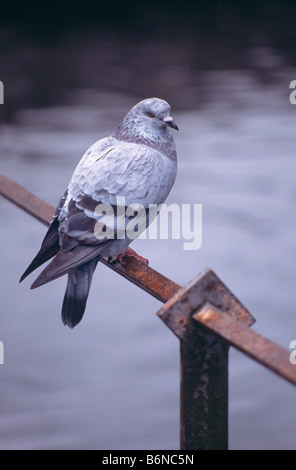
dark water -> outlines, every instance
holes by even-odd
[[[296,335],[295,299],[296,211],[295,108],[289,103],[289,84],[296,76],[285,60],[272,49],[256,49],[251,57],[266,57],[265,66],[251,69],[202,70],[197,83],[191,73],[187,78],[176,68],[166,68],[166,77],[158,80],[163,86],[144,87],[128,93],[120,90],[75,85],[58,105],[31,107],[29,101],[21,109],[11,108],[10,119],[4,119],[0,135],[0,171],[50,203],[55,204],[67,185],[75,166],[86,148],[96,140],[111,133],[131,106],[141,98],[155,95],[168,99],[181,132],[175,134],[179,160],[178,177],[167,203],[203,203],[203,244],[199,251],[183,251],[183,240],[136,240],[132,246],[150,261],[151,266],[182,285],[189,281],[206,266],[211,267],[240,299],[257,319],[256,330],[287,349]],[[30,280],[18,286],[18,279],[38,249],[46,228],[3,199],[0,199],[2,260],[0,340],[4,343],[5,364],[0,366],[0,449],[177,449],[179,436],[179,353],[177,340],[155,315],[161,304],[102,265],[96,271],[85,317],[73,332],[61,325],[60,313],[66,279],[61,279],[34,291],[29,290]],[[230,448],[235,449],[296,449],[294,429],[296,414],[294,388],[239,353],[232,350],[230,357]],[[164,83],[169,79],[173,81],[167,94],[163,94]],[[172,91],[182,89],[183,99]]]

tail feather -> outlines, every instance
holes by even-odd
[[[62,319],[63,323],[73,329],[81,320],[85,310],[93,275],[94,272],[100,257],[98,257],[74,269],[68,273],[68,280],[62,308]]]
[[[45,236],[39,251],[31,263],[21,277],[19,282],[21,282],[30,274],[36,269],[44,263],[53,257],[58,252],[60,248],[59,243],[58,229],[59,223],[57,219],[54,219],[51,224]]]

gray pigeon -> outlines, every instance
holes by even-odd
[[[98,237],[96,233],[96,224],[101,220],[102,214],[98,215],[96,209],[99,204],[107,204],[114,208],[115,215],[118,210],[116,205],[119,196],[125,198],[125,206],[140,204],[148,211],[149,204],[159,205],[165,201],[176,178],[177,166],[176,146],[168,127],[178,130],[177,126],[170,115],[170,106],[166,101],[156,98],[142,100],[130,110],[117,130],[109,137],[99,140],[86,151],[75,170],[69,184],[57,207],[50,225],[38,253],[22,276],[20,282],[41,265],[54,256],[52,260],[36,279],[31,288],[36,288],[68,273],[68,281],[62,308],[62,322],[72,328],[80,322],[84,313],[94,271],[101,257],[114,258],[121,261],[124,256],[138,256],[128,246],[132,240],[128,237],[118,236],[118,226],[112,239],[105,236]],[[144,229],[152,221],[146,217]],[[124,214],[125,224],[131,218]]]

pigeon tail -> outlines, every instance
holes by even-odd
[[[95,246],[78,245],[72,250],[68,252],[59,251],[54,258],[46,267],[32,284],[31,289],[34,289],[43,285],[58,278],[83,265],[93,259],[96,259],[101,253],[109,242],[108,240],[106,243]]]
[[[62,319],[63,323],[73,329],[81,320],[85,310],[93,275],[100,257],[99,255],[97,258],[90,261],[69,272],[67,286],[63,302],[62,311]]]

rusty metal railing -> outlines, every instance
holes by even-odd
[[[128,258],[124,265],[113,265],[102,259],[101,262],[160,301],[165,305],[156,313],[180,340],[181,375],[180,380],[181,391],[180,446],[183,450],[228,449],[228,347],[232,346],[296,386],[296,366],[289,362],[289,352],[250,329],[249,328],[256,320],[211,269],[206,269],[184,287],[180,286],[148,266],[133,258]],[[14,182],[0,175],[0,194],[47,226],[54,212],[54,208],[38,198]]]

